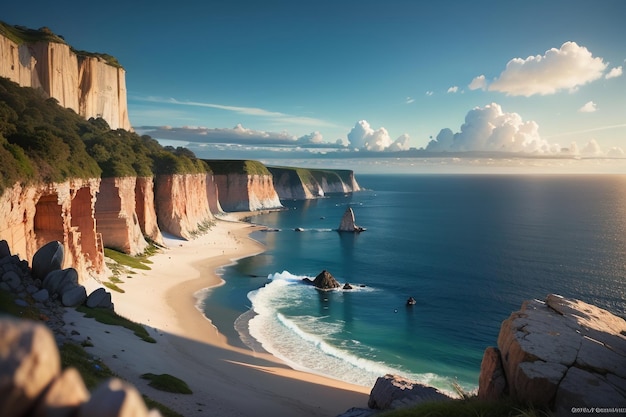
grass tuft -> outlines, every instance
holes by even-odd
[[[187,394],[192,394],[191,390],[185,382],[178,378],[168,374],[162,374],[158,375],[150,373],[148,373],[141,375],[141,379],[142,378],[150,381],[149,385],[156,389],[163,391],[174,393]]]
[[[115,325],[123,327],[133,331],[136,336],[149,343],[156,343],[155,339],[151,337],[143,326],[119,315],[112,310],[100,308],[89,308],[85,306],[80,306],[75,309],[84,314],[85,317],[92,318],[101,323],[109,325]]]

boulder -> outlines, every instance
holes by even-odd
[[[32,321],[3,318],[0,322],[0,409],[5,416],[23,416],[34,405],[35,401],[60,371],[60,359],[55,340],[50,330],[43,325]]]
[[[336,288],[340,287],[340,285],[332,275],[328,271],[324,270],[320,274],[319,273],[311,283],[317,288],[325,290]]]
[[[9,246],[7,241],[5,240],[0,240],[0,259],[3,258],[11,256],[11,254]]]
[[[61,300],[63,305],[67,307],[75,307],[84,303],[87,299],[87,295],[85,287],[81,285],[79,285],[67,291],[62,295]]]
[[[352,290],[353,288],[349,283],[345,283],[343,287],[344,290]]]
[[[479,379],[479,397],[494,399],[507,392],[514,400],[533,404],[540,407],[550,407],[559,414],[569,414],[572,406],[584,406],[590,404],[626,407],[626,320],[600,308],[580,301],[551,294],[543,301],[533,300],[524,302],[520,311],[512,313],[510,317],[503,321],[498,338],[498,351],[491,347],[485,352]],[[502,372],[508,390],[501,390],[500,372],[497,368],[498,357],[502,363]]]
[[[31,413],[32,417],[70,417],[74,416],[80,405],[89,399],[89,393],[78,371],[73,368],[68,368],[59,375],[55,377],[38,402],[35,410]]]
[[[90,308],[100,307],[101,302],[103,305],[106,301],[107,293],[109,296],[109,304],[111,299],[109,294],[107,292],[104,288],[100,287],[92,292],[88,297],[86,301],[86,306]]]
[[[507,382],[505,377],[499,350],[495,347],[490,347],[485,350],[481,364],[481,370],[479,378],[479,398],[487,401],[496,400],[503,397],[506,392],[507,386]]]
[[[50,272],[43,281],[43,287],[51,294],[56,294],[63,295],[67,291],[77,286],[78,286],[78,273],[76,269],[72,268],[62,269],[58,269]]]
[[[33,299],[38,302],[44,302],[48,300],[49,299],[49,295],[48,290],[44,288],[32,294]]]
[[[11,270],[7,272],[5,272],[2,276],[2,281],[6,283],[12,291],[19,287],[21,283],[21,279],[17,272]]]
[[[388,374],[383,377],[378,378],[370,394],[368,401],[368,407],[375,409],[386,410],[406,407],[419,404],[425,402],[451,400],[452,398],[435,388],[395,375]]]
[[[125,417],[146,416],[148,411],[142,398],[138,391],[131,385],[116,378],[112,378],[100,385],[93,391],[90,399],[80,407],[78,417],[106,417],[110,416]]]
[[[43,280],[48,274],[50,272],[54,270],[61,269],[64,259],[64,248],[60,241],[52,241],[41,247],[34,255],[32,261],[32,274],[34,278]]]

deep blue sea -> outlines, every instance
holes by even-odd
[[[251,237],[265,244],[268,250],[218,271],[226,281],[225,285],[207,291],[204,308],[207,315],[231,343],[264,349],[288,362],[292,366],[370,387],[378,376],[393,372],[451,391],[453,380],[469,391],[477,388],[483,349],[495,345],[501,322],[520,307],[523,301],[556,293],[599,305],[622,317],[626,316],[626,176],[612,175],[582,176],[490,175],[361,175],[356,178],[367,191],[306,201],[284,201],[285,210],[256,216],[251,221],[276,230],[253,233]],[[349,282],[355,289],[322,292],[300,282],[305,277],[313,278],[325,268],[341,283]],[[347,206],[353,207],[357,224],[368,228],[362,234],[348,234],[335,231]],[[417,300],[417,305],[405,306],[410,295]]]

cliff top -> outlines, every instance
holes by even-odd
[[[261,175],[270,175],[269,169],[259,161],[249,160],[204,160],[209,166],[215,175],[234,174]]]
[[[19,45],[43,42],[58,43],[68,45],[63,36],[53,33],[48,27],[44,27],[37,29],[32,29],[18,25],[12,26],[0,20],[0,34]],[[70,46],[71,50],[79,57],[93,57],[103,59],[107,64],[118,68],[123,68],[116,58],[108,54],[83,51],[74,49]]]

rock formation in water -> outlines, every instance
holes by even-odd
[[[558,415],[571,415],[573,407],[626,407],[626,321],[598,307],[573,299],[569,299],[549,294],[544,302],[534,300],[524,302],[520,311],[514,313],[502,323],[498,339],[498,347],[486,349],[482,362],[479,383],[479,397],[485,399],[496,399],[507,395],[518,401],[551,408]]]
[[[357,233],[365,231],[365,228],[355,225],[355,217],[352,208],[348,207],[344,213],[337,230],[340,232],[348,232]]]
[[[61,106],[70,108],[85,118],[104,118],[112,129],[131,130],[127,106],[127,94],[125,80],[125,70],[103,55],[76,52],[59,37],[46,30],[37,31],[12,27],[0,22],[0,77],[5,77],[24,87],[39,88],[49,96],[57,100]]]
[[[339,283],[328,271],[324,270],[317,275],[315,279],[311,281],[311,280],[305,277],[305,282],[311,283],[313,285],[318,289],[327,290],[342,287]]]

